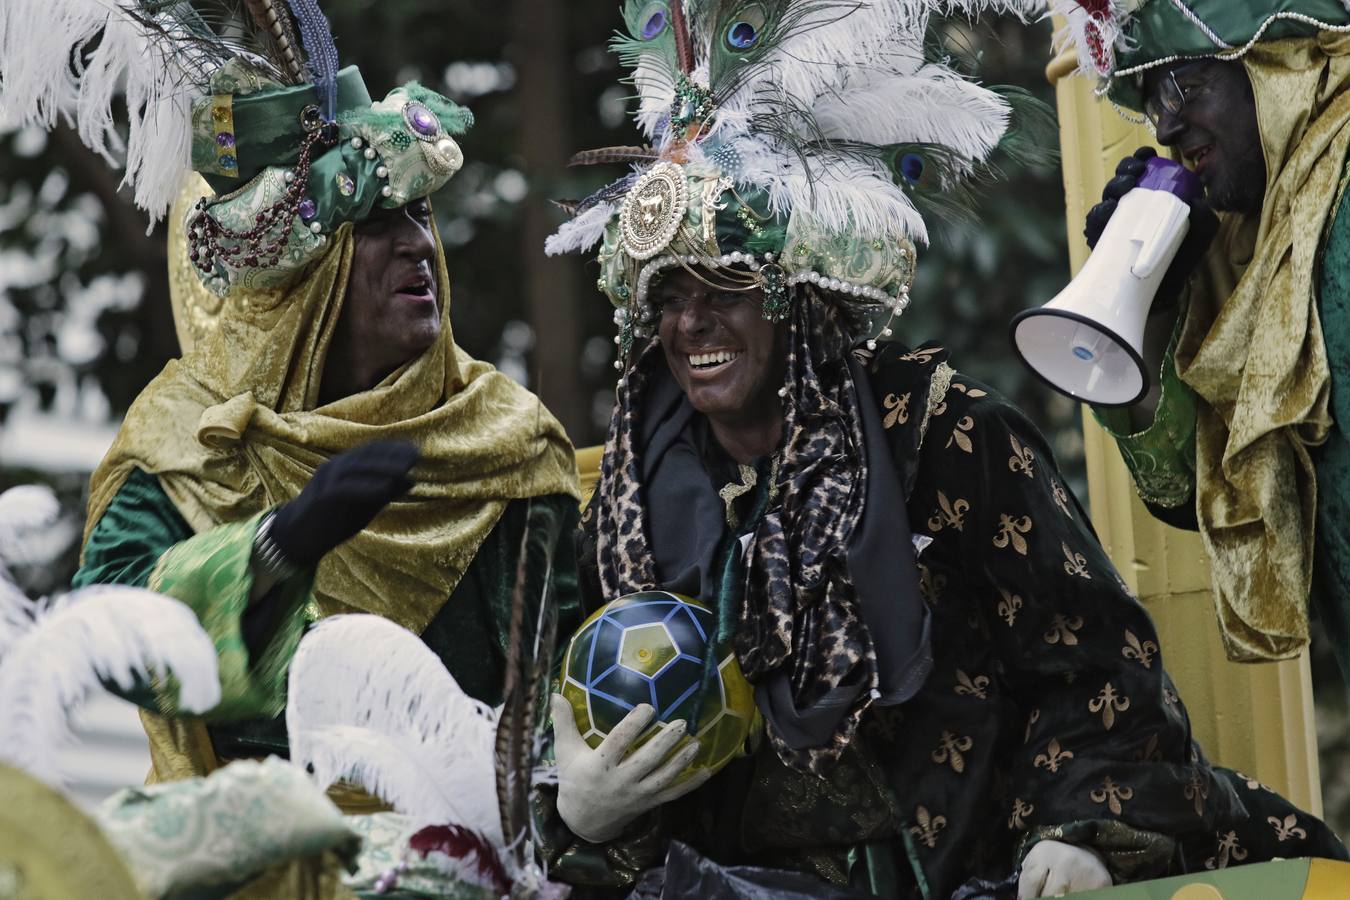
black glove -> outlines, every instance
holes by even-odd
[[[1155,303],[1155,309],[1163,309],[1179,298],[1186,281],[1198,267],[1214,238],[1219,225],[1218,218],[1202,196],[1190,204],[1189,231],[1160,284]],[[1117,167],[1115,176],[1104,187],[1101,201],[1090,209],[1086,217],[1084,233],[1090,248],[1095,248],[1121,198],[1134,189],[1144,172],[1147,161],[1158,155],[1152,147],[1140,147],[1132,156],[1122,159]]]
[[[299,568],[312,568],[326,554],[367,526],[384,507],[408,491],[413,483],[409,474],[419,455],[414,445],[403,441],[380,441],[343,452],[318,467],[312,479],[295,499],[278,507],[271,526],[270,536],[286,561]]]

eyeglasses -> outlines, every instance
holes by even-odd
[[[1189,97],[1194,97],[1207,89],[1207,85],[1195,85],[1183,88],[1177,81],[1177,75],[1186,73],[1207,67],[1210,61],[1202,60],[1197,62],[1175,68],[1169,71],[1159,84],[1156,92],[1145,100],[1144,109],[1145,115],[1156,130],[1163,115],[1177,116],[1182,112]]]

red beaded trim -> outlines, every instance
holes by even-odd
[[[256,214],[256,226],[246,231],[237,231],[224,227],[208,213],[214,199],[204,197],[195,205],[196,213],[189,222],[188,244],[190,260],[202,273],[212,274],[218,258],[235,268],[276,265],[289,238],[291,224],[304,197],[312,155],[316,144],[330,146],[336,141],[329,129],[321,129],[307,134],[302,144],[293,179],[277,202]],[[229,242],[222,245],[222,238]]]

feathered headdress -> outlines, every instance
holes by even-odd
[[[951,207],[963,183],[978,175],[1008,133],[1013,106],[1008,96],[962,77],[927,42],[930,13],[1035,13],[1042,4],[1034,0],[628,0],[624,7],[626,31],[612,43],[638,91],[637,122],[650,144],[579,154],[577,162],[633,161],[636,171],[572,207],[576,216],[548,240],[548,253],[586,251],[602,241],[600,286],[617,308],[626,346],[650,315],[644,295],[654,273],[676,264],[744,270],[769,296],[770,316],[782,315],[787,287],[805,280],[868,303],[903,309],[914,266],[913,242],[927,242],[924,211]]]
[[[315,0],[221,0],[195,5],[187,0],[5,0],[0,5],[0,124],[53,127],[60,117],[76,127],[84,143],[111,163],[125,150],[125,184],[134,187],[135,202],[156,221],[166,213],[190,168],[202,174],[215,193],[189,212],[186,232],[191,258],[205,284],[221,294],[237,283],[256,288],[281,287],[322,253],[334,228],[366,217],[376,205],[393,208],[435,191],[462,166],[463,156],[451,135],[461,134],[473,121],[467,110],[413,83],[374,104],[355,68],[341,70],[328,23]],[[122,94],[130,130],[124,143],[118,128],[113,99]]]

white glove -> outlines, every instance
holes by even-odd
[[[635,739],[642,734],[655,712],[650,705],[640,704],[615,726],[598,747],[591,750],[578,731],[571,705],[559,694],[553,694],[551,704],[558,771],[558,813],[572,832],[586,842],[601,843],[617,837],[630,822],[649,810],[673,800],[699,787],[713,772],[707,770],[679,784],[672,785],[698,752],[699,741],[689,738],[686,745],[671,753],[686,737],[686,724],[682,721],[673,722],[632,753],[628,752]]]
[[[1076,892],[1108,888],[1112,886],[1112,879],[1101,858],[1092,850],[1052,840],[1043,840],[1033,846],[1024,859],[1018,889],[1018,900],[1031,900],[1035,898],[1059,896]]]

